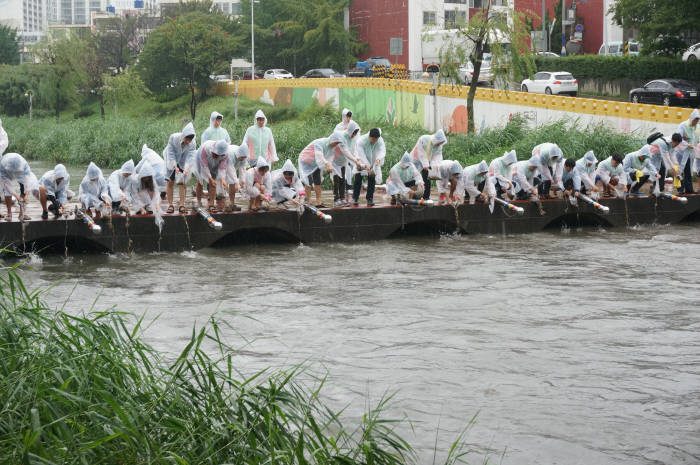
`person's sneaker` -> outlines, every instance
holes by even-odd
[[[396,197],[392,197],[390,204],[391,205],[396,205],[397,203]]]
[[[357,201],[353,201],[352,205],[354,206],[352,207],[357,207],[359,206],[359,202]]]
[[[47,211],[43,211],[41,217],[43,220],[47,220],[48,218],[48,213]]]
[[[340,207],[344,206],[344,201],[342,200],[336,200],[334,203],[334,207]]]
[[[371,200],[370,199],[367,203],[367,207],[374,207],[375,205],[375,203]]]

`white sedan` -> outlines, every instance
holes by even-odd
[[[700,42],[689,47],[684,53],[682,57],[683,62],[684,61],[694,61],[700,59]]]
[[[283,69],[271,69],[264,72],[264,79],[293,79],[294,76],[289,72]]]
[[[550,94],[569,94],[576,97],[578,90],[578,82],[570,73],[562,71],[560,72],[539,72],[535,74],[534,79],[526,79],[522,81],[521,86],[522,92],[530,92]]]

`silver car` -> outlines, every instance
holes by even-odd
[[[466,85],[471,84],[474,72],[474,68],[473,64],[469,61],[464,65],[460,66],[458,70],[458,75],[461,81],[463,81]],[[493,74],[491,70],[490,63],[483,60],[478,79],[478,83],[483,83],[490,84],[493,79]]]

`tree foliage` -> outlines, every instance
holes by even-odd
[[[330,67],[342,72],[347,66],[355,61],[355,57],[361,52],[365,45],[358,42],[355,30],[346,31],[343,24],[344,8],[349,7],[349,0],[262,0],[254,4],[255,34],[255,62],[261,69],[274,68],[285,68],[298,75],[311,68]],[[241,4],[242,25],[247,28],[246,45],[246,56],[250,57],[250,0],[243,0]]]
[[[615,21],[626,28],[633,28],[639,31],[639,39],[642,44],[642,52],[646,54],[675,55],[687,48],[688,41],[697,39],[700,21],[700,10],[696,0],[679,0],[669,1],[647,0],[618,0],[609,8]]]
[[[16,29],[6,25],[0,25],[0,64],[19,64],[19,37]]]
[[[490,53],[491,70],[496,83],[506,87],[510,81],[519,81],[534,72],[534,62],[527,43],[529,35],[524,14],[510,11],[510,18],[506,15],[492,12],[490,2],[487,0],[475,14],[471,15],[466,25],[459,25],[455,31],[455,39],[445,44],[440,51],[440,75],[455,83],[464,84],[459,75],[458,68],[470,61],[474,67],[471,82],[478,83],[485,53]],[[468,132],[474,134],[474,111],[473,104],[477,85],[471,85],[467,97]]]
[[[104,84],[104,96],[105,102],[114,106],[115,114],[117,113],[118,104],[145,98],[149,92],[138,73],[131,71],[112,76],[106,76]]]
[[[0,65],[0,114],[11,116],[18,116],[28,112],[28,97],[24,95],[31,90],[33,93],[33,104],[35,108],[46,103],[41,95],[38,91],[40,82],[48,72],[47,65],[43,65],[30,63],[25,63],[18,66],[4,65]]]
[[[79,99],[78,90],[86,83],[87,75],[84,65],[83,57],[90,52],[86,41],[72,34],[66,37],[54,38],[50,37],[36,44],[33,49],[34,56],[42,63],[47,65],[46,72],[39,86],[39,90],[54,111],[57,121],[61,110],[68,107]]]
[[[97,31],[98,47],[101,58],[105,65],[112,68],[118,73],[122,72],[129,64],[133,63],[141,48],[139,39],[142,31],[146,24],[147,18],[141,15],[128,15],[124,17],[117,16],[104,19],[99,22],[99,26]]]
[[[170,19],[151,33],[139,60],[139,70],[146,85],[152,92],[162,92],[168,87],[186,83],[191,95],[190,114],[195,119],[197,101],[205,95],[209,82],[208,76],[223,68],[227,70],[229,61],[239,54],[240,42],[232,32],[237,25],[224,15],[203,13],[197,11]]]

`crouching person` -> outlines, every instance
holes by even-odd
[[[248,169],[246,173],[246,190],[249,197],[249,211],[257,211],[260,209],[268,209],[271,198],[271,176],[269,171],[270,167],[266,159],[261,157],[256,161],[256,166]]]
[[[489,175],[494,186],[498,197],[503,198],[504,194],[508,193],[513,196],[515,195],[513,179],[513,175],[512,174],[514,165],[517,163],[517,155],[515,149],[508,152],[505,152],[503,156],[493,159],[489,166]]]
[[[48,171],[39,179],[38,188],[33,191],[34,196],[39,200],[42,208],[42,219],[48,219],[48,212],[51,211],[55,219],[65,213],[64,207],[72,196],[69,192],[70,177],[64,165],[58,163],[53,170]]]
[[[122,210],[128,213],[128,204],[131,203],[131,194],[132,190],[131,185],[133,181],[131,177],[133,175],[135,168],[133,160],[129,160],[123,164],[121,168],[112,172],[108,179],[108,190],[112,203],[111,207],[113,211]]]
[[[597,167],[595,179],[596,183],[603,192],[611,195],[615,195],[619,189],[627,193],[627,176],[623,167],[623,156],[619,153],[614,153],[612,156],[600,162]]]
[[[414,164],[411,155],[405,152],[400,161],[391,168],[386,185],[387,192],[391,197],[391,205],[396,205],[400,198],[413,199],[420,199],[423,195],[425,185],[421,174]]]
[[[628,189],[631,194],[638,195],[642,194],[640,190],[644,184],[650,181],[655,181],[661,177],[651,162],[651,154],[649,146],[647,144],[639,150],[635,152],[628,153],[623,160],[623,168],[628,178]]]
[[[108,186],[99,167],[91,162],[87,169],[86,174],[81,183],[79,189],[79,196],[82,208],[90,215],[97,219],[101,217],[103,213],[108,215],[111,205],[111,199],[108,194]],[[93,207],[95,209],[94,216],[92,211]]]
[[[451,204],[454,202],[462,203],[463,199],[461,194],[465,191],[462,182],[462,177],[463,171],[461,166],[458,161],[452,160],[444,160],[439,163],[438,172],[439,179],[436,182],[440,200],[439,205]]]
[[[241,192],[245,187],[245,175],[248,163],[249,151],[247,145],[229,145],[228,152],[227,176],[229,196],[229,204],[224,211],[231,212],[239,211],[242,209],[235,204],[235,196],[237,192]]]
[[[488,199],[495,197],[496,193],[495,188],[488,174],[489,168],[487,162],[483,160],[478,164],[472,165],[464,168],[462,176],[465,192],[465,204],[468,200],[470,205],[475,204],[476,200],[484,202]],[[485,188],[488,195],[482,194]]]
[[[286,160],[281,170],[275,170],[271,176],[271,195],[273,200],[282,206],[291,207],[298,207],[303,203],[306,193],[303,185],[297,175],[297,172],[291,160]]]
[[[576,160],[572,158],[567,158],[564,163],[564,169],[562,175],[562,181],[564,189],[564,194],[575,197],[579,197],[582,189],[582,179],[579,171],[577,168]]]
[[[520,161],[515,164],[513,170],[513,179],[515,195],[518,200],[530,200],[533,196],[536,200],[538,197],[538,191],[537,186],[539,183],[538,173],[539,165],[539,159],[537,156],[533,156],[528,160]]]
[[[39,183],[29,167],[29,163],[19,153],[6,153],[0,160],[0,189],[2,189],[7,209],[6,221],[12,221],[12,196],[20,203],[20,220],[28,220],[30,219],[24,211],[23,205],[29,200],[29,193],[35,189]],[[15,181],[19,186],[19,194],[15,189]]]
[[[198,150],[193,166],[193,174],[198,181],[196,188],[197,207],[201,206],[201,200],[203,193],[203,186],[208,185],[208,198],[209,196],[208,208],[211,213],[216,213],[216,207],[215,201],[216,197],[217,184],[221,184],[224,190],[229,189],[227,184],[228,154],[229,144],[224,140],[215,141],[209,140],[202,145]]]
[[[156,171],[148,161],[145,161],[140,167],[135,175],[136,179],[131,185],[132,190],[131,194],[133,206],[135,210],[138,214],[153,214],[160,215],[160,190],[156,179]]]

